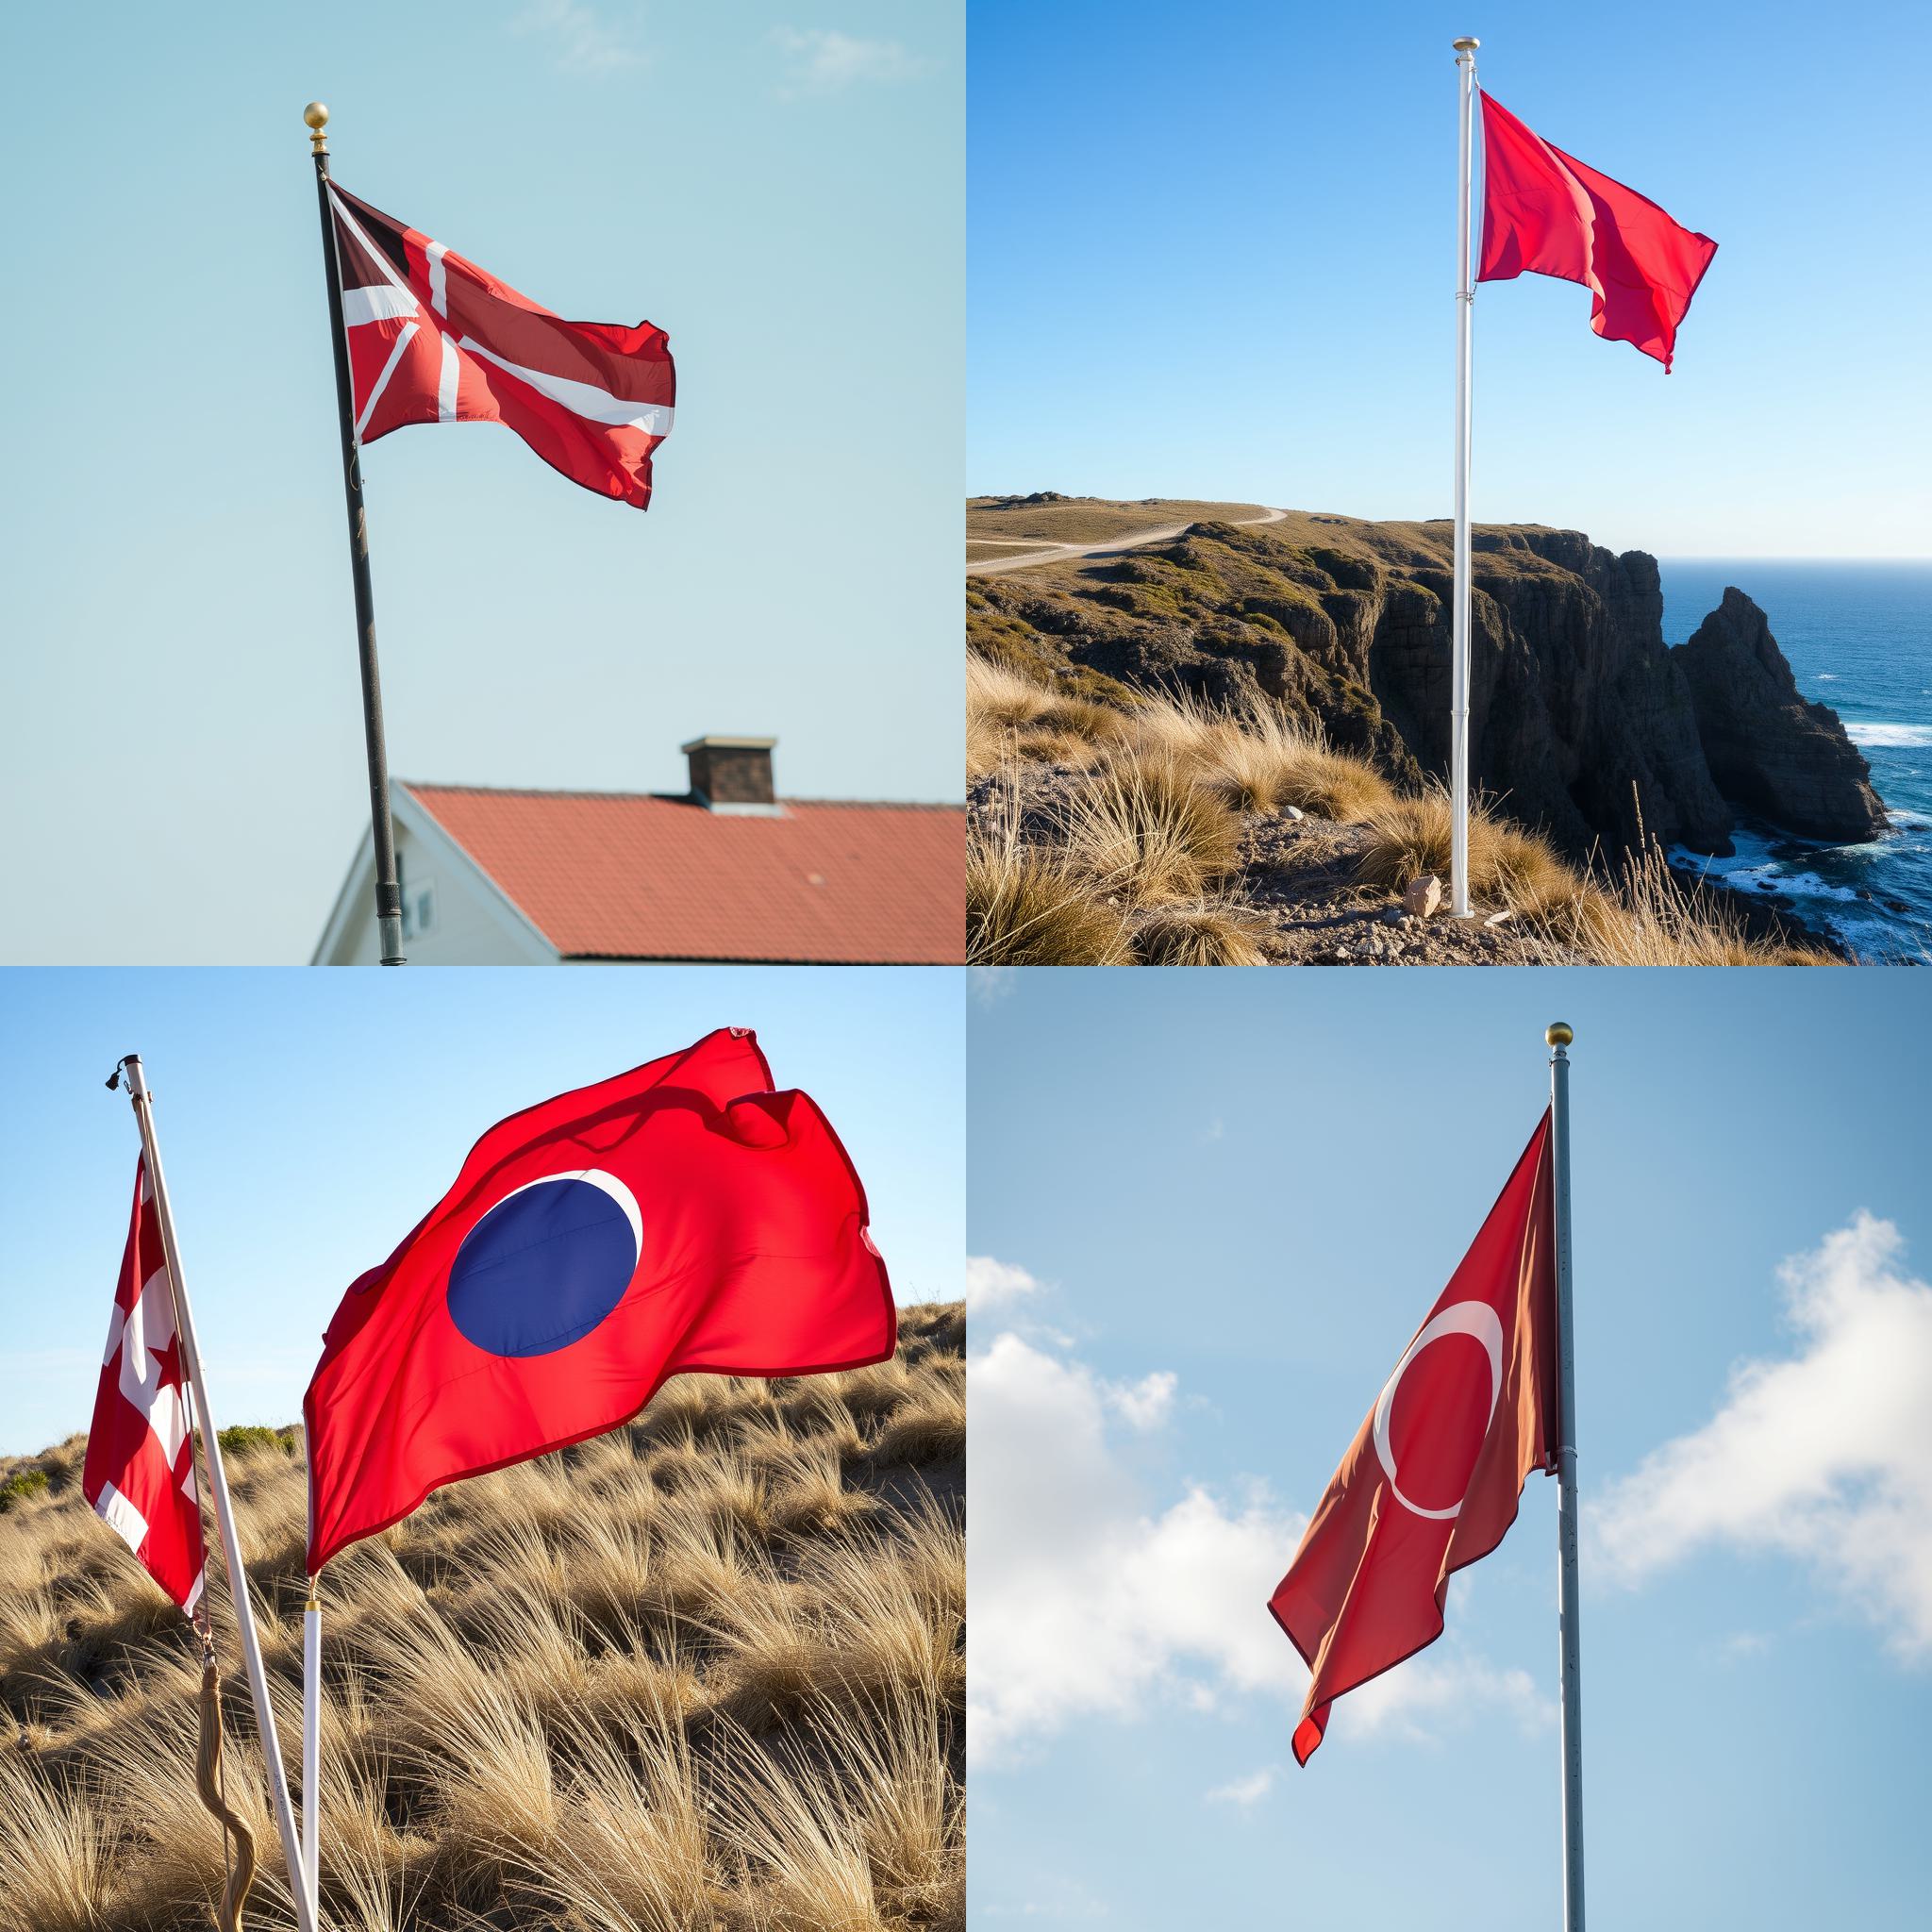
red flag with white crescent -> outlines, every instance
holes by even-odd
[[[204,1590],[206,1552],[195,1475],[187,1382],[158,1219],[143,1160],[139,1163],[131,1222],[120,1272],[83,1471],[82,1491],[94,1510],[119,1534],[169,1596],[192,1616]]]
[[[1406,1659],[1441,1635],[1448,1577],[1495,1549],[1515,1519],[1523,1485],[1531,1471],[1553,1472],[1557,1435],[1557,1310],[1551,1124],[1547,1112],[1468,1252],[1397,1362],[1323,1497],[1269,1607],[1312,1671],[1310,1688],[1291,1748],[1303,1765],[1322,1741],[1333,1700]]]
[[[356,198],[331,181],[328,190],[351,370],[357,436],[365,444],[401,426],[424,423],[498,422],[512,429],[545,461],[585,489],[644,508],[651,498],[653,452],[672,428],[675,375],[665,332],[645,321],[633,325],[564,321],[433,239]]]

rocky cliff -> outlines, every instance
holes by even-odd
[[[1640,831],[1707,853],[1727,852],[1737,808],[1760,812],[1794,833],[1832,840],[1868,837],[1885,823],[1860,758],[1827,708],[1804,703],[1757,608],[1734,591],[1690,642],[1673,651],[1663,643],[1657,564],[1641,551],[1614,556],[1578,533],[1533,527],[1479,527],[1473,536],[1472,769],[1477,784],[1519,822],[1542,828],[1572,854],[1630,846]],[[1257,528],[1201,523],[1160,547],[1043,567],[969,585],[969,638],[980,650],[1102,695],[1151,685],[1188,689],[1219,703],[1266,694],[1405,783],[1447,774],[1449,760],[1451,552],[1448,524],[1384,524],[1295,513]]]
[[[1803,699],[1761,608],[1733,586],[1688,641],[1671,652],[1688,685],[1705,755],[1714,781],[1726,797],[1780,825],[1835,843],[1873,839],[1886,828],[1885,809],[1871,784],[1867,761],[1848,740],[1835,710]]]

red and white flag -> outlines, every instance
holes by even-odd
[[[437,242],[329,183],[328,187],[352,376],[357,435],[365,443],[408,424],[496,421],[514,430],[545,461],[585,489],[644,508],[651,495],[652,453],[672,428],[675,375],[665,332],[645,321],[634,326],[564,321]]]
[[[83,1492],[96,1512],[121,1536],[168,1595],[192,1616],[204,1588],[206,1553],[195,1475],[186,1379],[158,1224],[143,1161],[139,1162],[132,1217],[117,1287],[83,1473]]]
[[[1546,1114],[1460,1265],[1400,1357],[1329,1485],[1269,1607],[1311,1670],[1311,1684],[1291,1748],[1303,1765],[1322,1741],[1332,1700],[1399,1663],[1441,1636],[1449,1576],[1494,1550],[1515,1519],[1523,1484],[1533,1470],[1551,1470],[1557,1439],[1557,1316],[1551,1122]]]

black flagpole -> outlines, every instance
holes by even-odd
[[[329,110],[315,101],[305,108],[303,119],[309,129],[318,190],[338,399],[369,775],[375,880],[375,888],[381,964],[402,966],[402,923],[390,799],[359,451],[329,189],[329,163],[325,129]]]

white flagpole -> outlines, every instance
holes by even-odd
[[[214,1415],[209,1407],[155,1130],[152,1100],[139,1056],[128,1056],[121,1064],[141,1133],[146,1172],[154,1198],[175,1316],[208,1467],[212,1504],[220,1529],[235,1610],[279,1832],[285,1851],[300,1932],[316,1932],[316,1921],[304,1868],[226,1482]]]
[[[1546,1028],[1552,1084],[1552,1156],[1558,1330],[1559,1419],[1557,1451],[1559,1560],[1560,1735],[1563,1769],[1561,1809],[1564,1858],[1564,1932],[1585,1932],[1580,1717],[1580,1656],[1578,1616],[1576,1451],[1572,1274],[1569,1105],[1569,1062],[1566,1049],[1574,1038],[1571,1025],[1558,1022]]]
[[[316,1577],[311,1577],[304,1615],[303,1727],[302,1753],[302,1856],[311,1918],[319,1916],[319,1863],[318,1847],[321,1683],[320,1678],[321,1609]]]
[[[1472,217],[1474,115],[1476,38],[1467,36],[1454,41],[1459,78],[1457,396],[1454,507],[1454,580],[1452,624],[1452,796],[1451,916],[1465,919],[1472,915],[1469,882],[1469,708],[1471,606],[1470,533],[1468,496],[1471,458],[1471,391],[1473,355]]]

